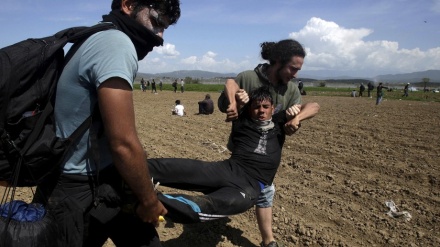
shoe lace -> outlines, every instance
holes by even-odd
[[[154,184],[154,180],[155,179],[151,178],[151,181],[153,185],[154,191],[157,191],[159,187],[160,183],[161,182],[156,182],[158,183]]]

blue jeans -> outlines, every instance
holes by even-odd
[[[377,96],[376,105],[379,105],[381,102],[383,98],[383,96]]]
[[[270,184],[272,185],[265,185],[265,186],[261,192],[260,192],[256,206],[260,208],[265,208],[272,207],[273,203],[273,200],[275,192],[275,188],[274,184]]]

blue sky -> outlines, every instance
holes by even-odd
[[[405,73],[440,68],[440,0],[331,0],[197,0],[181,0],[182,15],[178,23],[167,30],[164,35],[165,42],[163,47],[157,48],[140,62],[140,72],[153,73],[195,69],[226,73],[237,73],[243,70],[252,69],[259,63],[265,62],[260,59],[260,44],[265,41],[275,41],[293,37],[306,47],[307,53],[303,69],[298,76],[322,73],[329,76],[365,76],[370,77],[381,74]],[[29,37],[39,37],[50,35],[63,28],[81,25],[92,25],[101,20],[101,15],[109,12],[111,0],[2,0],[2,6],[0,10],[0,48]]]

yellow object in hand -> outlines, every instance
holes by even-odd
[[[163,216],[159,216],[159,220],[158,218],[159,222],[164,222],[165,220]]]

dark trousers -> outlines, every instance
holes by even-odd
[[[60,233],[58,246],[81,247],[95,247],[102,246],[109,237],[116,246],[161,247],[160,240],[155,228],[152,224],[144,223],[135,215],[122,212],[121,207],[125,197],[122,193],[122,181],[118,175],[114,173],[108,177],[104,172],[100,177],[106,178],[107,182],[103,182],[98,189],[93,190],[94,184],[92,177],[77,175],[61,175],[55,184],[44,184],[38,187],[34,201],[47,204],[46,207],[50,213],[54,216],[59,227]],[[94,192],[98,195],[99,203],[95,207]],[[48,195],[48,203],[45,202]]]
[[[155,183],[160,182],[160,185],[184,190],[202,192],[202,195],[170,194],[158,194],[159,199],[169,211],[166,217],[177,223],[195,223],[213,220],[244,212],[256,204],[260,190],[260,186],[258,181],[250,177],[238,166],[233,164],[228,160],[217,162],[210,162],[188,159],[171,159],[149,159],[148,162],[150,173]]]
[[[200,102],[198,103],[199,107],[199,114],[203,114],[207,115],[209,114],[207,110],[206,111],[207,104],[203,102]]]

